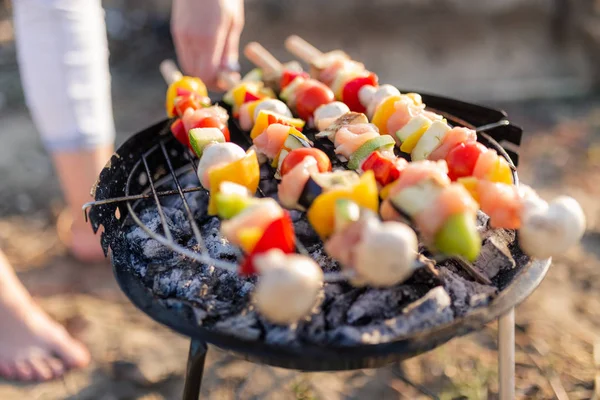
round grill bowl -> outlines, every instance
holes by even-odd
[[[156,148],[159,141],[171,135],[168,128],[170,121],[165,120],[135,134],[120,147],[102,172],[93,190],[93,195],[96,201],[88,211],[94,231],[104,227],[101,242],[106,254],[110,254],[115,278],[130,301],[151,318],[183,335],[209,343],[250,361],[286,368],[308,371],[324,371],[345,370],[377,367],[395,361],[400,361],[428,351],[456,337],[478,330],[519,304],[533,292],[545,277],[550,265],[550,260],[534,260],[518,266],[512,273],[501,275],[498,282],[501,291],[487,306],[475,309],[464,316],[455,318],[452,322],[408,335],[390,343],[345,347],[306,345],[299,347],[285,347],[266,344],[262,341],[246,340],[196,325],[192,306],[183,302],[169,302],[157,297],[142,282],[122,255],[130,252],[123,228],[124,221],[130,217],[126,202],[116,202],[111,200],[129,195],[126,188],[129,182],[133,182],[129,189],[135,194],[148,190],[148,183],[137,183],[137,177],[129,178],[134,166],[145,153],[149,154],[148,163],[159,169],[167,169],[164,158],[152,156],[151,149]],[[520,144],[522,133],[521,129],[508,123],[504,112],[433,95],[423,95],[424,102],[431,108],[445,115],[448,120],[456,125],[474,126],[478,127],[493,124],[493,128],[486,130],[487,135],[479,135],[481,141],[488,146],[497,147],[499,143],[511,143],[513,148]],[[183,148],[175,140],[165,142],[174,169],[181,168],[190,162],[183,156]],[[230,125],[232,141],[248,144],[247,135],[239,130],[235,124]],[[517,163],[518,155],[513,151],[507,150],[504,154]]]

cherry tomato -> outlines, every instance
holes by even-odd
[[[475,167],[477,160],[481,154],[487,151],[487,148],[483,145],[475,141],[471,141],[459,144],[452,149],[447,155],[446,160],[449,170],[448,175],[452,181],[454,181],[462,177],[471,176]]]
[[[282,89],[284,88],[292,82],[296,77],[301,76],[306,78],[307,79],[310,77],[308,73],[302,71],[284,70],[281,77],[280,82],[280,88]]]
[[[324,152],[318,149],[314,148],[301,148],[292,150],[285,158],[282,163],[280,172],[281,176],[283,176],[301,162],[305,157],[310,156],[314,157],[317,161],[317,165],[319,172],[324,172],[331,171],[332,168],[330,159]]]
[[[218,118],[212,117],[208,117],[201,120],[194,128],[203,128],[214,127],[220,129],[223,133],[226,141],[229,142],[230,140],[230,133],[228,128],[226,124],[222,123]]]
[[[322,82],[312,81],[304,87],[301,86],[296,97],[296,110],[299,117],[306,121],[313,117],[313,113],[318,107],[324,104],[328,104],[334,101],[334,93],[326,86]]]
[[[172,133],[179,142],[191,149],[192,148],[189,139],[189,137],[184,127],[182,120],[178,118],[178,119],[173,122],[170,127]]]
[[[363,113],[367,110],[361,103],[359,99],[359,92],[362,87],[366,85],[377,86],[378,84],[378,78],[376,74],[370,73],[368,76],[358,77],[349,81],[344,85],[342,93],[342,101],[349,107],[351,111]]]

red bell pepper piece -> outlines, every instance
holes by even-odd
[[[245,94],[243,103],[245,103],[258,100],[261,98],[252,93],[247,91]]]
[[[193,92],[189,90],[181,88],[182,87],[177,87],[176,90],[176,95],[179,96],[189,96],[193,94]]]
[[[240,275],[245,276],[256,274],[256,270],[253,262],[256,255],[266,252],[272,249],[279,249],[288,254],[295,252],[295,237],[293,224],[288,211],[284,211],[283,216],[269,224],[261,237],[250,254],[245,259],[240,268]]]
[[[174,99],[174,105],[175,115],[181,117],[188,108],[193,108],[191,109],[196,110],[203,107],[198,98],[192,95],[189,96],[179,96]]]
[[[376,181],[383,186],[384,186],[398,179],[401,175],[402,167],[389,158],[384,157],[377,151],[375,151],[366,158],[361,166],[362,171],[372,170],[374,173]]]
[[[378,78],[376,74],[370,73],[368,76],[358,77],[347,82],[344,87],[342,93],[342,101],[349,107],[351,111],[363,113],[367,110],[361,103],[359,99],[359,92],[362,87],[366,85],[377,86],[378,84]]]
[[[303,77],[307,79],[310,77],[308,73],[302,71],[284,70],[281,77],[280,82],[280,88],[282,89],[284,88],[292,82],[295,78],[299,76]]]
[[[179,142],[191,149],[192,149],[189,139],[189,135],[184,126],[182,120],[178,118],[177,120],[172,123],[170,128],[172,133]]]

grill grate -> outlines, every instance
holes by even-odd
[[[169,249],[200,263],[217,267],[233,272],[237,272],[239,267],[237,263],[214,258],[210,256],[196,219],[185,195],[187,194],[206,190],[201,186],[198,177],[198,186],[190,188],[183,188],[180,181],[180,176],[191,171],[195,174],[198,166],[197,160],[190,150],[181,145],[170,133],[170,124],[165,124],[159,135],[161,137],[157,143],[141,154],[139,159],[128,173],[124,196],[91,202],[84,205],[85,216],[87,221],[87,210],[94,206],[105,205],[113,203],[126,203],[129,215],[136,224],[142,228],[147,235]],[[185,214],[197,243],[199,251],[183,246],[175,241],[169,227],[160,199],[164,197],[178,195],[182,201]],[[501,155],[507,159],[513,171],[513,179],[518,185],[518,179],[515,166],[506,150],[487,132],[510,125],[509,121],[505,118],[476,127],[460,118],[448,113],[434,109],[430,110],[442,115],[454,125],[475,129],[481,141],[489,147],[495,148]],[[159,214],[164,236],[153,231],[143,222],[134,210],[141,200],[153,200]],[[140,170],[147,175],[148,187],[140,194],[131,194],[132,182]],[[182,153],[187,165],[176,170],[167,147],[171,142],[175,144]],[[470,264],[460,258],[458,264],[475,279],[481,283],[490,284],[489,279]],[[346,280],[352,277],[351,272],[347,271],[325,273],[325,282],[332,282]],[[151,167],[160,163],[147,160],[158,155],[163,159],[168,170],[156,179]],[[312,138],[316,147],[326,152],[336,162],[332,146],[324,141]],[[296,245],[299,254],[310,255],[306,247],[296,236]],[[245,144],[238,142],[243,147],[249,147],[253,143],[247,134],[242,134],[242,140]],[[163,185],[170,181],[175,185],[176,189],[172,190],[158,190]],[[261,197],[267,197],[259,184],[257,194]],[[423,261],[417,260],[417,266],[423,265]],[[436,262],[444,259],[435,259]]]

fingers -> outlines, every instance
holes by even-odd
[[[171,27],[180,66],[186,74],[199,77],[211,89],[224,89],[223,80],[219,78],[219,73],[223,70],[230,71],[238,69],[239,47],[239,42],[244,23],[243,0],[228,0],[201,2],[190,2],[181,0],[173,2],[173,9]],[[203,7],[194,11],[193,7]]]

